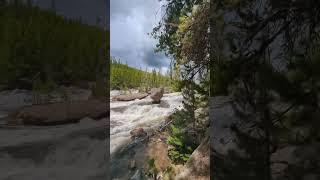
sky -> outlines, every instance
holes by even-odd
[[[162,73],[166,72],[169,65],[170,61],[163,53],[155,53],[154,51],[157,41],[147,34],[151,33],[154,26],[156,26],[161,18],[162,12],[161,3],[157,0],[110,0],[110,31],[111,35],[110,40],[111,52],[111,56],[121,60],[123,63],[127,63],[130,67],[140,68],[144,71],[147,67],[149,71],[153,68],[161,69]]]
[[[153,68],[159,69],[159,67],[164,74],[167,71],[170,61],[163,53],[155,53],[154,51],[157,41],[147,34],[152,32],[153,27],[155,27],[160,20],[162,15],[162,10],[160,2],[157,0],[55,0],[55,8],[57,13],[70,18],[76,18],[81,17],[84,23],[91,24],[96,24],[96,20],[98,16],[102,18],[103,24],[102,26],[110,30],[110,36],[111,55],[132,67],[151,70]],[[36,4],[42,8],[51,8],[51,0],[31,0]]]
[[[102,21],[101,26],[104,28],[109,29],[109,11],[110,13],[109,2],[111,0],[55,0],[55,7],[57,13],[66,17],[71,18],[77,18],[81,17],[84,23],[90,24],[91,25],[95,25],[97,20],[97,17],[100,17]],[[32,0],[32,2],[42,8],[50,8],[51,6],[51,1],[53,0]]]

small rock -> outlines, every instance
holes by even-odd
[[[151,93],[150,97],[153,101],[153,103],[160,103],[160,101],[163,96],[164,92],[164,88],[153,88],[152,90],[151,88]]]
[[[129,169],[132,170],[136,168],[136,164],[135,160],[131,160],[129,163]]]
[[[141,170],[138,169],[130,179],[131,180],[142,180],[143,178],[143,176]]]
[[[167,142],[167,138],[165,137],[160,137],[160,140],[163,142]]]
[[[130,132],[131,137],[134,138],[139,137],[143,137],[147,135],[147,134],[144,130],[144,129],[140,127],[141,128],[136,128],[131,131]]]

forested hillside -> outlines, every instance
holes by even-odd
[[[31,82],[35,79],[40,79],[42,83],[53,82],[53,83],[72,82],[82,80],[92,81],[96,79],[97,71],[101,71],[96,67],[104,66],[103,60],[108,58],[107,52],[108,47],[103,44],[104,36],[109,37],[109,33],[96,26],[91,26],[81,23],[81,20],[70,20],[58,15],[51,11],[45,11],[27,4],[14,3],[10,5],[2,2],[0,8],[0,83],[12,88],[21,85],[21,82]]]
[[[152,72],[148,72],[146,68],[146,70],[136,69],[131,67],[126,64],[123,63],[119,60],[113,59],[112,57],[111,62],[111,78],[110,76],[111,82],[110,80],[111,89],[127,89],[134,88],[139,89],[145,91],[151,88],[163,86],[164,87],[170,87],[174,90],[177,90],[179,88],[178,85],[179,84],[177,80],[173,80],[169,75],[165,75],[161,74],[160,69],[156,70],[157,69],[153,69]]]

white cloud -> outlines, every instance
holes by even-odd
[[[126,62],[131,66],[144,69],[146,67],[150,68],[155,67],[159,68],[161,67],[165,67],[169,64],[169,60],[162,54],[155,54],[153,51],[157,41],[147,34],[152,32],[152,28],[157,24],[161,17],[161,3],[157,0],[111,0],[111,17],[110,24],[111,38],[110,42],[111,50],[111,55],[122,60],[122,61]]]

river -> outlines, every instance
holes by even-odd
[[[0,179],[24,179],[28,180],[39,179],[81,179],[85,180],[94,179],[103,179],[107,176],[108,162],[108,149],[110,148],[111,157],[117,151],[130,143],[130,131],[137,127],[142,127],[147,130],[157,127],[163,122],[165,118],[177,109],[182,108],[182,98],[181,93],[164,94],[160,104],[152,104],[152,100],[148,97],[144,99],[126,102],[116,102],[112,101],[110,104],[110,128],[109,130],[108,119],[104,119],[97,121],[85,118],[78,123],[74,124],[51,126],[29,126],[7,127],[5,124],[9,114],[20,108],[31,104],[32,92],[24,90],[0,91],[0,163]],[[86,99],[88,95],[87,91],[77,90],[77,98],[81,97]],[[107,137],[110,132],[110,143],[109,145]],[[115,93],[111,91],[111,96]],[[117,167],[122,167],[120,163]],[[128,171],[126,168],[122,170]],[[111,174],[113,169],[111,168]]]
[[[127,179],[132,176],[133,172],[129,172],[128,165],[131,159],[135,159],[138,167],[144,164],[142,156],[143,156],[145,150],[145,146],[141,143],[137,143],[137,145],[132,148],[128,149],[128,146],[132,145],[132,139],[131,141],[130,131],[138,127],[142,127],[146,131],[151,131],[158,128],[164,122],[166,117],[167,117],[175,111],[182,108],[182,102],[183,98],[181,93],[170,93],[163,96],[160,104],[153,104],[151,99],[149,96],[143,99],[125,102],[115,101],[111,101],[110,106],[110,145],[111,165],[110,170],[112,179]],[[111,96],[119,94],[115,92],[111,92]],[[123,149],[127,149],[127,151],[123,151]],[[119,152],[125,152],[120,154],[119,156]],[[140,156],[142,158],[136,158]]]
[[[172,93],[168,94],[164,94],[160,104],[153,104],[151,98],[149,97],[144,98],[144,99],[126,102],[120,102],[118,101],[110,103],[110,153],[112,154],[116,151],[122,146],[130,141],[130,131],[137,127],[143,127],[144,129],[148,129],[158,127],[165,117],[166,117],[176,110],[181,109],[182,105],[182,99],[181,93]]]
[[[31,91],[25,90],[0,91],[0,180],[14,180],[18,179],[29,180],[36,180],[40,179],[53,180],[68,180],[72,179],[83,180],[105,180],[108,175],[108,158],[109,140],[107,139],[109,132],[108,118],[104,118],[100,120],[94,120],[87,118],[81,119],[80,123],[50,126],[6,126],[7,119],[11,113],[25,106],[31,105],[32,95]],[[77,89],[73,89],[73,94],[76,98],[87,99],[89,93],[87,90]]]

